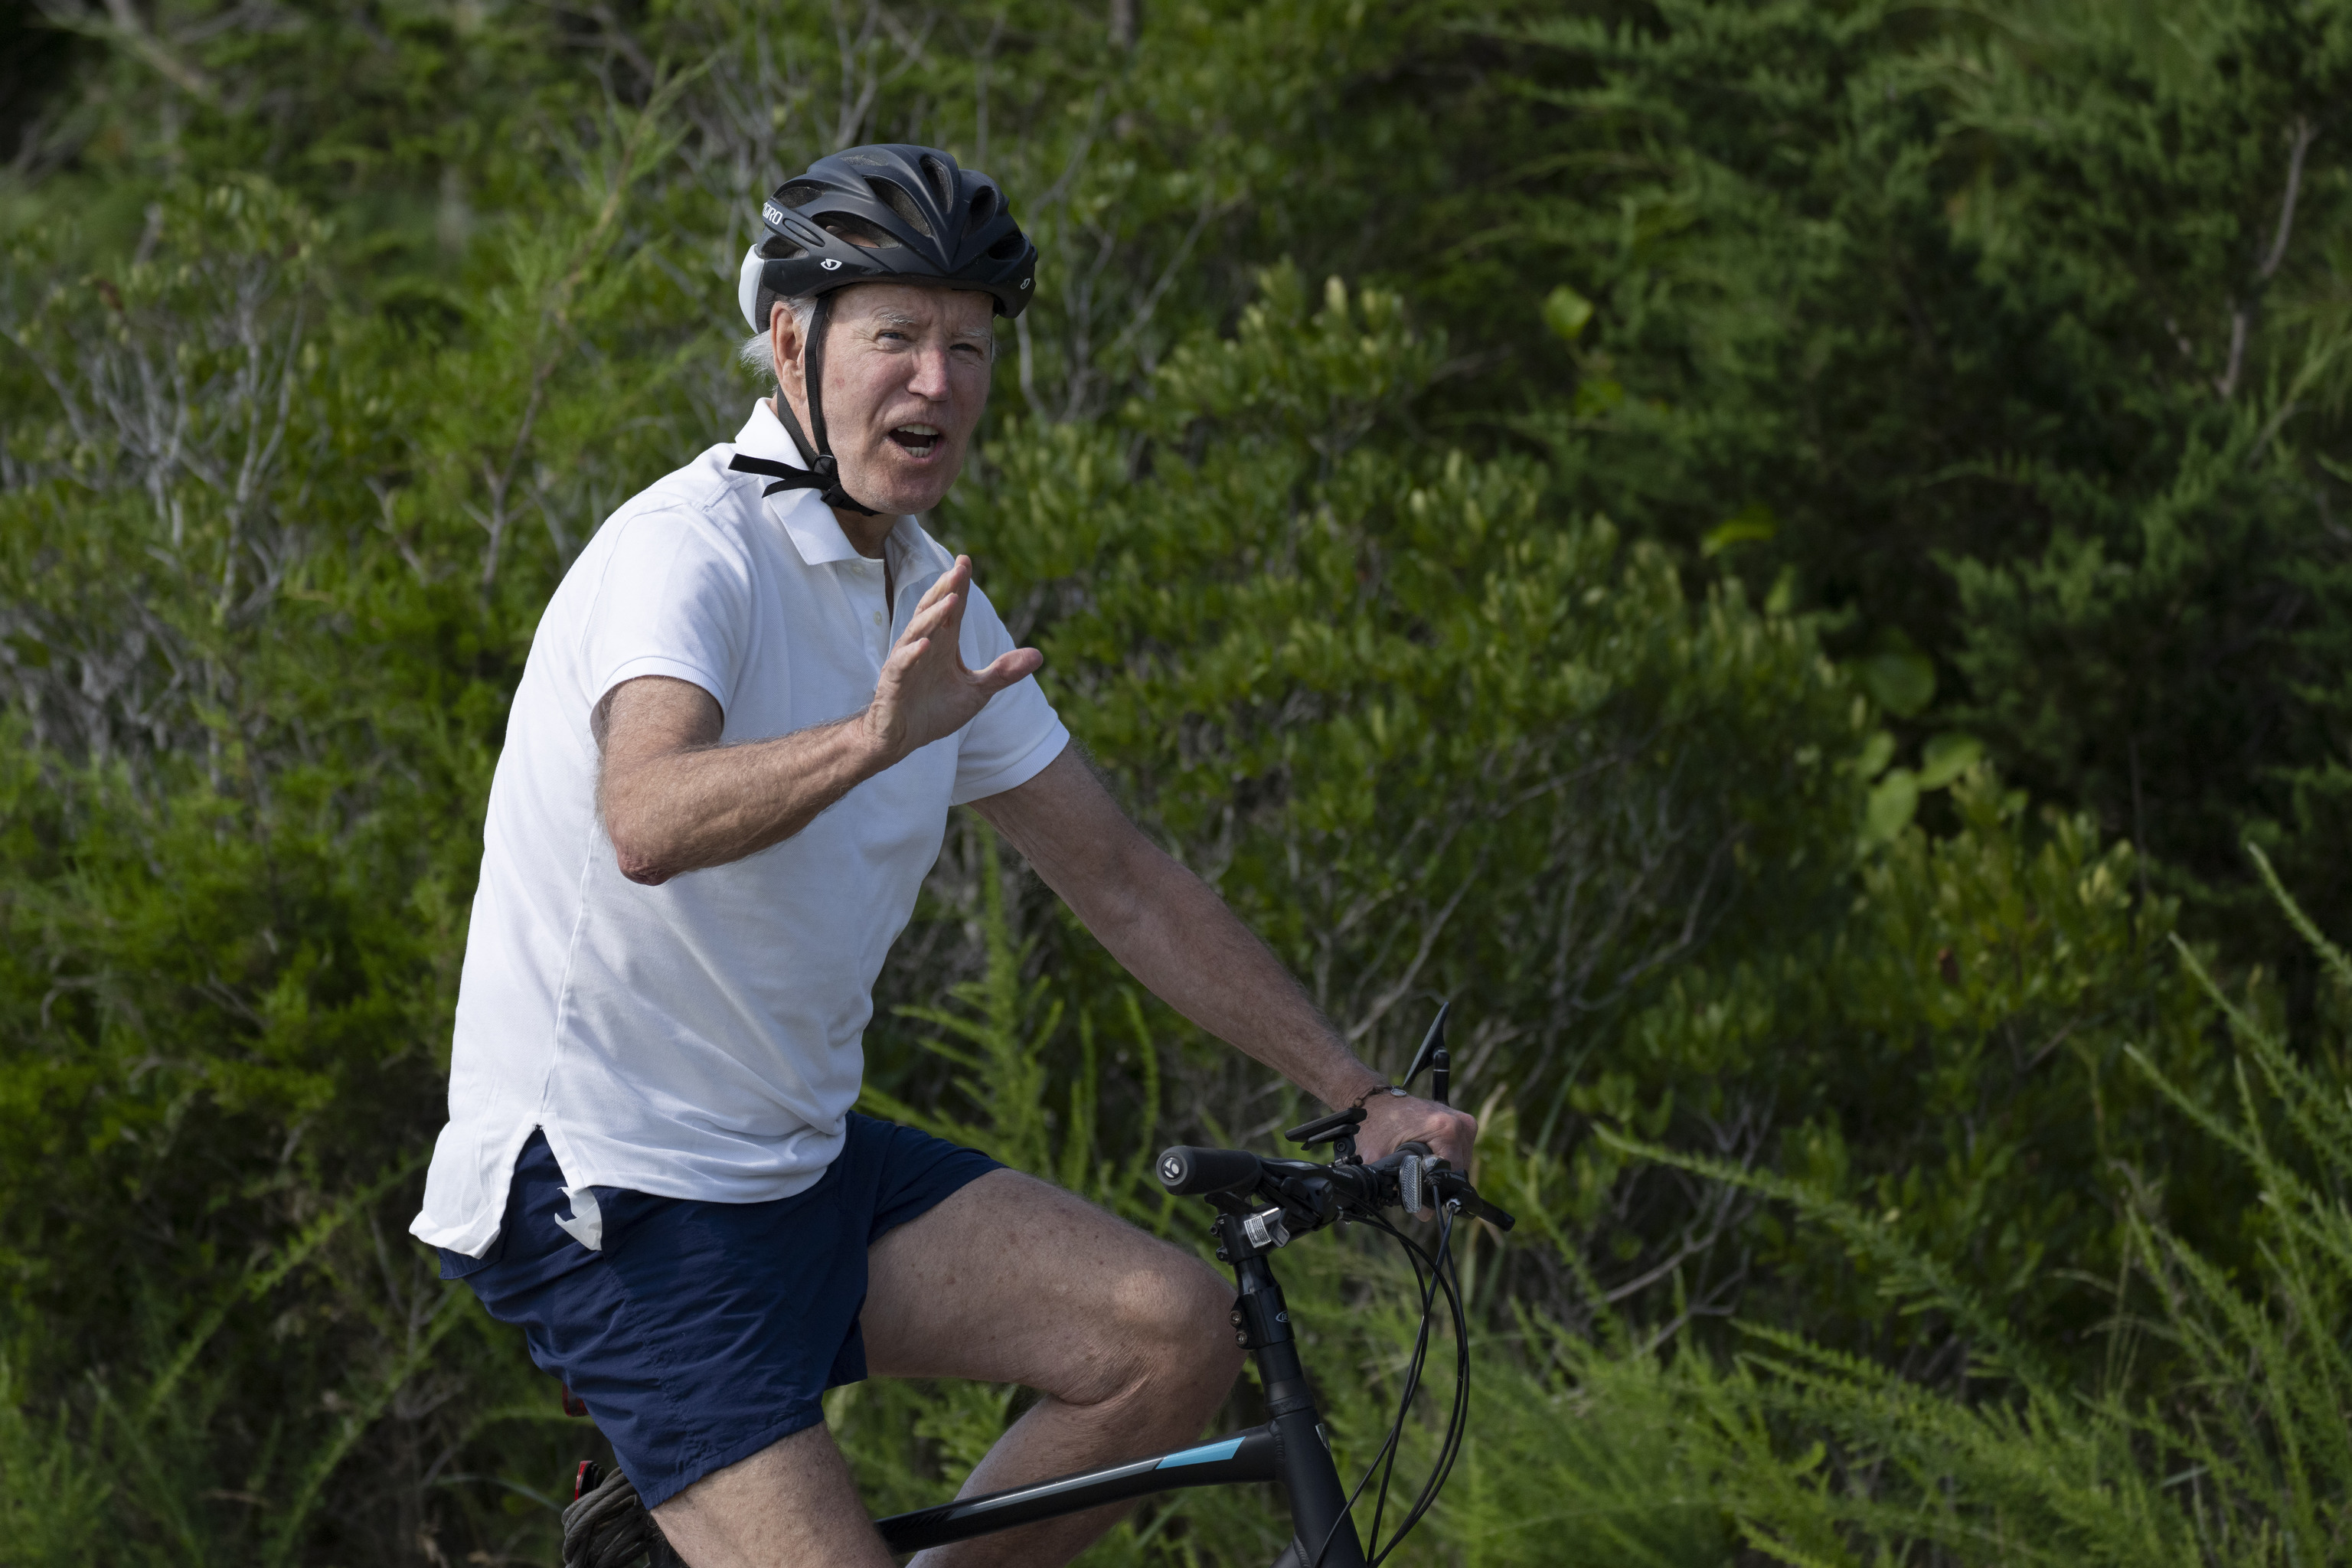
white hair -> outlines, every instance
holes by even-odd
[[[738,349],[737,358],[746,369],[762,379],[773,379],[774,369],[771,333],[762,331],[747,338]],[[815,295],[780,298],[778,307],[790,310],[801,335],[805,340],[816,309],[817,300]]]

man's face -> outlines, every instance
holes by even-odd
[[[990,390],[993,304],[988,294],[885,283],[854,285],[834,294],[824,353],[823,397],[828,436],[847,493],[887,514],[924,512],[940,501],[960,471]],[[771,330],[781,384],[807,430],[804,363],[798,331],[789,311],[777,310]]]

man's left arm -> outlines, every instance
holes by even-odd
[[[1012,843],[1129,973],[1192,1022],[1267,1066],[1336,1110],[1387,1080],[1358,1059],[1291,974],[1205,883],[1146,838],[1105,790],[1072,745],[1025,784],[972,804]],[[1423,1100],[1382,1094],[1363,1100],[1368,1116],[1358,1140],[1365,1158],[1377,1158],[1406,1141],[1421,1140],[1458,1168],[1467,1168],[1476,1121],[1465,1113]]]

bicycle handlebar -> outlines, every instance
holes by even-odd
[[[1262,1178],[1264,1165],[1258,1156],[1244,1151],[1175,1145],[1162,1152],[1157,1170],[1163,1185],[1171,1194],[1181,1196],[1199,1196],[1255,1187]]]
[[[1281,1204],[1286,1214],[1314,1225],[1293,1224],[1291,1229],[1312,1228],[1333,1218],[1340,1208],[1366,1215],[1405,1205],[1408,1196],[1432,1197],[1507,1231],[1514,1227],[1513,1216],[1481,1199],[1465,1175],[1432,1158],[1425,1144],[1412,1142],[1377,1162],[1323,1164],[1287,1160],[1268,1161],[1246,1151],[1175,1145],[1162,1152],[1158,1163],[1158,1176],[1171,1194],[1184,1196],[1260,1194]],[[1421,1161],[1413,1177],[1405,1176],[1406,1159]],[[1422,1192],[1408,1194],[1408,1181]]]

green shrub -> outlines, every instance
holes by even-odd
[[[1482,462],[1412,439],[1403,413],[1433,376],[1440,347],[1412,328],[1397,298],[1330,281],[1318,299],[1295,271],[1274,270],[1232,336],[1181,344],[1116,426],[1010,426],[990,448],[990,484],[951,507],[948,526],[980,550],[1048,658],[1045,679],[1075,729],[1150,826],[1265,935],[1372,1058],[1402,1064],[1436,994],[1465,998],[1464,1063],[1532,1097],[1557,1091],[1653,976],[1727,930],[1741,938],[1827,905],[1855,849],[1866,713],[1800,621],[1757,607],[1735,586],[1692,595],[1670,557],[1598,518],[1560,514],[1545,503],[1541,472],[1523,461]]]
[[[2142,1153],[2096,1336],[2102,1355],[2088,1373],[2069,1366],[2014,1309],[2012,1282],[1971,1280],[1938,1246],[1817,1175],[1770,1178],[1681,1156],[1675,1163],[1770,1195],[1868,1269],[1901,1311],[1941,1313],[1961,1328],[1968,1358],[1956,1377],[1841,1352],[1792,1330],[1755,1325],[1727,1368],[1701,1355],[1595,1370],[1592,1352],[1571,1341],[1560,1356],[1572,1379],[1638,1385],[1673,1408],[1684,1473],[1717,1499],[1751,1550],[1785,1563],[2283,1564],[2332,1560],[2339,1553],[2352,1463],[2342,1415],[2352,1378],[2342,1327],[2352,1310],[2352,1123],[2342,1090],[2341,1031],[2293,1047],[2261,1010],[2229,995],[2185,946],[2177,962],[2205,1005],[2227,1019],[2238,1058],[2217,1081],[2180,1078],[2148,1043],[2127,1046],[2123,1071],[2166,1101],[2238,1178],[2247,1199],[2232,1216],[2246,1235],[2232,1261],[2189,1238],[2173,1217],[2182,1199],[2163,1173],[2179,1167],[2176,1150]],[[2352,963],[2310,923],[2256,851],[2255,862],[2287,921],[2306,935],[2340,1004],[2352,996]]]

